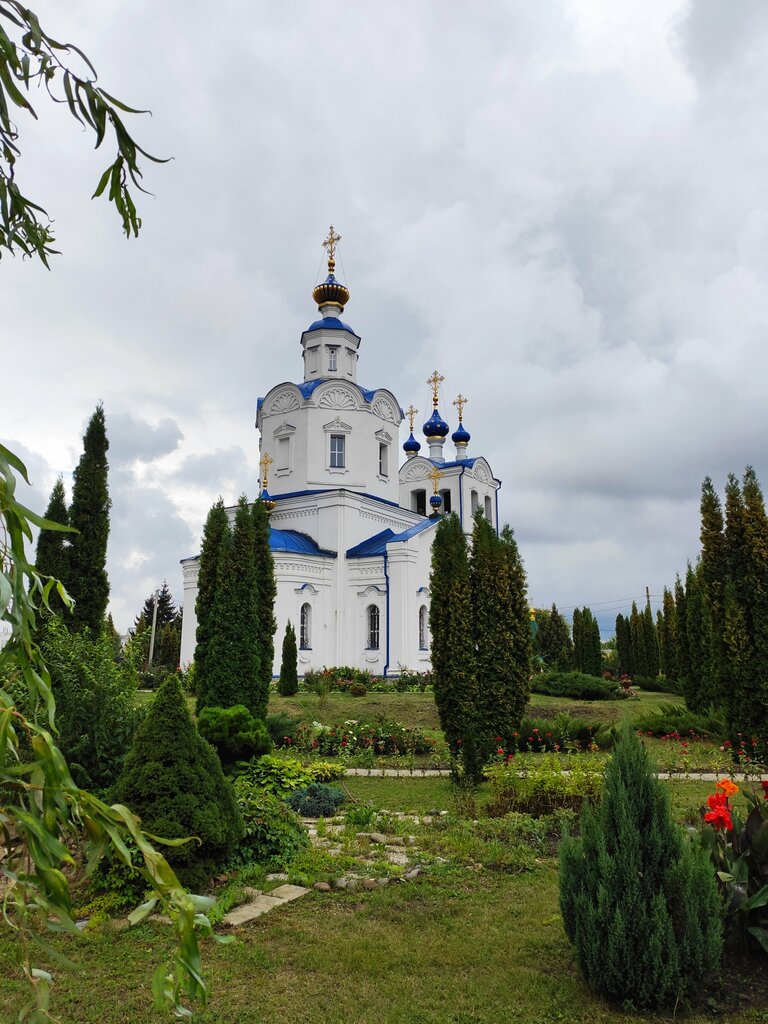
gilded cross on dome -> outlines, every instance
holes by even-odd
[[[411,434],[413,433],[414,425],[414,419],[418,412],[412,403],[406,411],[406,415],[409,420],[409,429]]]
[[[263,489],[267,489],[269,467],[274,461],[266,451],[258,462],[262,472],[262,485]]]
[[[436,410],[438,406],[438,392],[439,386],[445,379],[436,369],[426,383],[431,386],[433,391],[433,405]]]
[[[329,273],[333,273],[335,268],[335,258],[336,244],[341,240],[341,236],[335,232],[331,224],[327,238],[323,241],[322,246],[326,249],[328,258],[328,269]]]
[[[433,466],[432,470],[428,475],[431,480],[433,484],[433,494],[437,496],[438,490],[438,486],[439,482],[442,477],[442,473],[437,466]]]
[[[468,403],[468,399],[464,397],[460,392],[459,394],[452,404],[457,407],[459,420],[459,423],[462,423],[463,415],[463,408]]]

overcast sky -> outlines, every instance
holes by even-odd
[[[516,529],[535,605],[591,605],[606,628],[647,587],[657,596],[698,552],[698,497],[706,473],[722,491],[726,475],[751,463],[768,487],[768,5],[762,0],[633,0],[346,2],[69,1],[42,0],[34,6],[50,34],[78,43],[92,59],[108,92],[154,113],[129,120],[134,135],[148,150],[173,162],[144,168],[152,197],[140,197],[141,236],[126,242],[112,207],[89,198],[108,159],[66,114],[37,95],[39,123],[21,118],[20,187],[52,213],[60,255],[49,271],[29,261],[2,258],[0,280],[3,383],[0,434],[28,462],[34,485],[25,500],[42,511],[59,472],[70,486],[86,422],[100,399],[105,405],[110,443],[112,613],[123,631],[163,577],[181,599],[179,559],[196,552],[206,511],[220,493],[228,503],[257,492],[256,398],[282,379],[302,380],[299,336],[317,314],[311,298],[330,222],[342,235],[340,268],[352,295],[344,317],[362,337],[358,378],[428,412],[427,377],[436,366],[444,375],[442,411],[454,429],[453,397],[464,392],[471,454],[486,456],[503,484],[500,515]]]

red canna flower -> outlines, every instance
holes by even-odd
[[[761,784],[762,786],[764,797],[768,801],[768,780],[763,780]]]

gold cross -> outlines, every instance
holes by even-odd
[[[262,472],[263,483],[262,485],[263,489],[267,489],[269,467],[275,461],[265,452],[259,462]]]
[[[460,392],[459,394],[452,404],[457,407],[458,411],[459,421],[460,425],[462,423],[463,415],[463,408],[468,403],[468,399],[464,397]]]
[[[438,393],[439,385],[446,379],[435,370],[432,376],[427,380],[427,384],[431,386],[433,391],[433,405],[436,410],[438,406]]]
[[[433,485],[433,494],[437,496],[438,490],[438,483],[442,477],[442,473],[437,466],[433,466],[432,470],[428,475],[432,481]]]
[[[341,236],[335,232],[331,224],[327,238],[323,241],[322,246],[327,250],[328,262],[328,269],[329,273],[333,273],[335,266],[335,258],[336,244],[341,240]]]
[[[410,433],[413,434],[414,424],[414,419],[418,412],[412,403],[406,411],[406,415],[409,420],[409,425]]]

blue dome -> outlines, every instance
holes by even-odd
[[[346,331],[356,336],[354,329],[336,317],[325,317],[315,321],[307,328],[306,333],[322,329],[331,330],[339,330]]]
[[[461,422],[456,431],[452,434],[451,438],[454,443],[459,445],[468,443],[471,438],[469,433]]]
[[[403,450],[407,453],[413,452],[414,453],[419,453],[421,446],[420,444],[414,437],[412,432],[409,437],[403,445]]]
[[[430,497],[429,502],[430,506],[437,512],[442,504],[442,499],[439,494],[435,494]]]
[[[448,424],[441,417],[439,411],[435,408],[429,420],[424,423],[423,428],[423,432],[427,438],[434,437],[440,437],[444,438],[448,434],[449,428]]]

